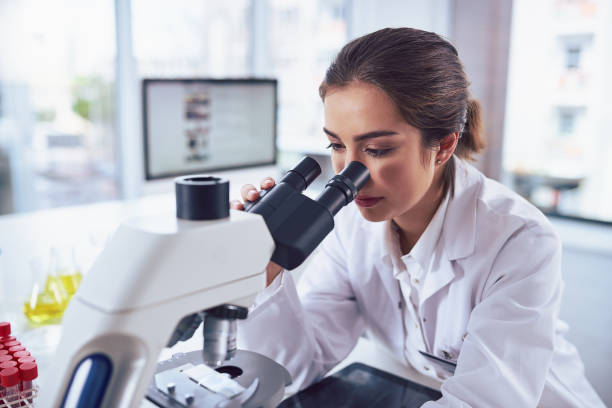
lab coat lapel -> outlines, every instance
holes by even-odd
[[[427,275],[423,285],[423,287],[419,295],[419,302],[421,305],[429,298],[452,281],[455,276],[455,272],[453,266],[446,253],[446,251],[437,249],[440,253],[435,255],[430,272]]]
[[[451,261],[469,256],[473,253],[475,248],[477,198],[482,186],[482,177],[473,167],[459,159],[454,158],[455,168],[455,182],[454,195],[449,202],[446,213],[441,238],[444,244],[444,250]]]
[[[435,250],[430,269],[424,283],[420,299],[421,304],[452,281],[455,276],[455,270],[451,261],[469,256],[474,252],[476,228],[476,217],[477,197],[482,184],[477,172],[468,164],[454,157],[455,167],[455,184],[454,195],[448,205],[439,243]]]
[[[482,183],[476,170],[468,164],[454,157],[456,167],[454,196],[449,202],[440,239],[442,243],[436,249],[430,272],[425,280],[420,298],[421,304],[452,281],[455,275],[452,261],[471,255],[474,251],[476,227],[476,214],[477,196],[480,190]],[[401,292],[397,281],[393,276],[391,260],[384,245],[385,222],[367,223],[363,231],[379,243],[370,247],[370,254],[382,282],[394,305],[398,305],[401,299]],[[459,235],[462,239],[456,239]]]

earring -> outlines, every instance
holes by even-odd
[[[442,163],[442,160],[438,159],[437,161],[436,159],[436,164],[438,164],[438,165]]]

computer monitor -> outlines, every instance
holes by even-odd
[[[277,85],[276,79],[144,79],[142,86],[145,178],[149,180],[191,174],[253,166],[275,164],[276,158]]]

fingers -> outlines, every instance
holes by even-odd
[[[236,199],[230,201],[230,209],[238,210],[243,211],[244,209],[244,204],[240,201]]]
[[[246,184],[241,187],[240,192],[242,200],[252,202],[257,200],[260,198],[260,194],[253,184]],[[260,186],[262,190],[267,190],[275,186],[275,180],[270,177],[266,177],[261,181]],[[239,200],[231,200],[230,203],[230,208],[237,210],[244,210],[244,204]]]
[[[261,188],[266,190],[271,188],[274,187],[275,183],[274,179],[270,177],[267,177],[263,179],[260,184]]]
[[[251,184],[247,184],[242,186],[240,191],[242,199],[246,201],[254,201],[258,199],[259,198],[259,194],[256,188]]]

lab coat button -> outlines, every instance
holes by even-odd
[[[423,367],[425,371],[429,371],[431,369],[427,366],[425,366]]]
[[[416,278],[413,279],[414,284],[418,284],[417,285],[420,283],[420,280]]]

